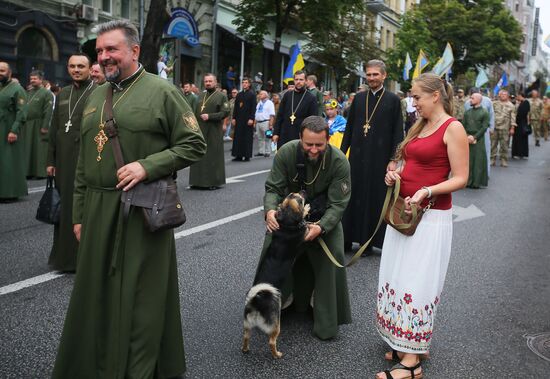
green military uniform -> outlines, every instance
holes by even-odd
[[[207,144],[207,152],[201,160],[191,166],[190,171],[189,182],[190,186],[205,188],[221,186],[225,184],[225,169],[223,133],[223,120],[229,115],[229,104],[226,96],[220,91],[210,90],[200,94],[195,112],[195,115]],[[203,121],[200,117],[201,114],[208,114],[208,121]]]
[[[495,166],[498,146],[500,145],[499,154],[502,166],[507,166],[509,141],[510,135],[510,130],[516,126],[516,107],[509,101],[503,102],[497,99],[493,104],[495,119],[495,129],[491,135],[491,164]]]
[[[477,142],[469,145],[469,174],[467,186],[471,188],[487,187],[488,183],[488,175],[487,158],[484,135],[489,126],[489,112],[479,105],[478,107],[469,109],[464,113],[463,124],[467,134],[473,136]]]
[[[454,107],[453,112],[453,117],[457,119],[458,121],[462,122],[463,118],[464,118],[465,110],[466,97],[458,98],[460,97],[456,97],[454,98],[453,107]]]
[[[74,223],[82,226],[77,272],[52,378],[165,378],[182,374],[186,370],[182,335],[174,235],[172,230],[151,233],[146,229],[141,209],[132,207],[124,227],[120,197],[122,191],[114,189],[117,183],[117,169],[110,140],[106,142],[99,161],[98,148],[103,140],[98,138],[100,123],[105,120],[103,106],[109,83],[96,89],[89,98],[83,114],[81,133],[81,146],[76,175],[73,214]],[[113,95],[114,117],[117,123],[119,138],[125,162],[139,161],[147,173],[147,182],[167,176],[199,159],[205,152],[206,145],[190,108],[177,89],[167,81],[140,68],[138,72],[122,82]]]
[[[543,132],[541,122],[544,105],[543,106],[543,101],[538,98],[537,99],[529,98],[530,107],[529,118],[530,122],[536,142],[536,146],[540,144],[539,140],[543,136]]]
[[[307,89],[309,92],[314,95],[317,100],[318,106],[318,116],[323,116],[324,114],[324,108],[323,95],[321,91],[320,91],[315,87]]]
[[[16,82],[9,80],[4,84],[0,84],[0,199],[11,199],[20,197],[26,195],[27,191],[24,143],[22,137],[22,131],[26,118],[26,94],[23,88]],[[7,139],[10,131],[18,136],[18,140],[10,144]]]
[[[190,92],[188,93],[183,93],[183,95],[185,99],[189,105],[192,110],[195,111],[198,97],[194,93]]]
[[[47,159],[47,166],[54,166],[56,170],[55,174],[56,178],[55,182],[61,198],[61,214],[59,224],[54,226],[54,235],[53,244],[48,263],[53,269],[63,271],[74,271],[76,267],[78,244],[73,232],[72,211],[75,172],[79,151],[82,114],[86,100],[96,87],[92,80],[81,83],[78,87],[72,84],[63,88],[56,98],[56,103],[49,131],[49,143]],[[71,113],[69,117],[69,108]]]
[[[321,339],[328,339],[337,335],[338,325],[352,322],[345,268],[337,268],[327,257],[316,240],[304,244],[302,253],[295,263],[292,274],[283,290],[283,297],[287,298],[292,292],[294,298],[295,308],[298,312],[305,312],[309,307],[312,294],[314,294],[313,314],[314,320],[313,333]],[[337,260],[344,263],[344,244],[341,220],[351,195],[349,164],[344,154],[329,144],[325,154],[325,159],[313,164],[306,160],[306,174],[305,183],[314,182],[306,187],[308,198],[312,199],[322,194],[327,194],[326,212],[319,222],[326,232],[322,237]],[[301,140],[293,140],[280,147],[275,157],[272,169],[265,184],[266,192],[264,199],[264,212],[276,209],[288,193],[300,191],[300,186],[297,181],[296,152]],[[259,267],[271,240],[271,235],[267,233],[263,247]]]
[[[48,151],[48,131],[53,111],[53,105],[54,97],[50,90],[43,87],[32,88],[28,93],[27,120],[24,129],[23,137],[25,142],[27,165],[26,176],[33,177],[41,178],[46,177],[46,162]]]
[[[550,101],[546,99],[543,103],[543,113],[542,117],[541,122],[542,127],[545,141],[548,141],[548,137],[550,125],[549,126],[550,120]]]

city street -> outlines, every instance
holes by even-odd
[[[250,354],[241,354],[242,318],[245,295],[252,283],[265,231],[262,208],[265,180],[274,158],[255,157],[249,162],[232,162],[226,142],[226,175],[229,180],[225,188],[215,191],[187,190],[189,169],[179,172],[179,189],[187,215],[187,223],[176,231],[181,310],[188,370],[185,378],[374,378],[375,373],[391,366],[382,355],[389,350],[377,335],[374,318],[380,253],[379,249],[347,270],[354,323],[341,327],[338,337],[330,341],[320,341],[313,336],[311,314],[284,313],[279,348],[284,354],[281,360],[271,358],[266,336],[260,332],[253,333]],[[453,196],[455,218],[452,255],[441,303],[438,311],[430,358],[423,363],[424,378],[550,378],[550,357],[547,361],[528,349],[528,337],[547,332],[545,356],[550,356],[550,141],[537,148],[530,140],[530,159],[510,160],[508,168],[492,167],[488,189],[464,189]],[[46,181],[29,181],[30,195],[17,203],[0,204],[0,378],[46,378],[50,376],[73,283],[73,275],[55,275],[47,265],[54,227],[36,221],[34,217]]]

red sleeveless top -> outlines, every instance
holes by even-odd
[[[401,174],[401,184],[400,195],[403,197],[412,196],[423,186],[427,187],[438,184],[448,179],[450,172],[450,164],[447,153],[447,147],[443,140],[445,132],[450,123],[457,119],[450,117],[432,134],[426,137],[421,138],[417,137],[409,142],[404,151],[403,157],[406,162],[403,172]],[[446,210],[452,208],[452,198],[451,194],[438,195],[432,209]],[[427,198],[421,205],[425,207],[428,203]]]

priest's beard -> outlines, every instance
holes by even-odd
[[[326,151],[319,152],[319,154],[314,158],[310,157],[306,151],[305,151],[302,146],[302,151],[304,155],[306,161],[315,165],[318,162],[323,159],[325,152]]]
[[[7,83],[8,79],[8,77],[6,76],[0,76],[0,84],[5,85]]]
[[[105,77],[107,81],[112,82],[118,82],[120,78],[121,74],[121,72],[117,65],[115,71],[111,73],[107,73],[105,69],[105,65],[110,64],[116,65],[116,62],[113,60],[108,60],[103,62],[102,67],[104,74],[105,72]]]

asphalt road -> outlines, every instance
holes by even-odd
[[[285,356],[280,360],[272,360],[267,344],[267,337],[260,333],[253,333],[250,354],[240,352],[244,295],[251,285],[265,230],[259,208],[262,204],[263,185],[273,159],[260,157],[248,163],[231,162],[227,153],[226,176],[240,179],[217,191],[187,191],[188,169],[179,174],[180,190],[189,221],[180,229],[191,233],[176,240],[183,325],[188,370],[185,378],[368,378],[390,365],[382,359],[387,348],[377,335],[374,326],[375,300],[380,252],[362,259],[347,271],[354,319],[352,324],[341,327],[338,337],[330,341],[320,341],[311,334],[312,322],[310,315],[285,314],[278,346]],[[550,378],[550,362],[543,360],[528,349],[525,335],[550,331],[550,216],[550,141],[537,149],[532,144],[530,160],[510,161],[510,168],[493,168],[488,189],[459,191],[453,199],[458,216],[454,224],[453,251],[441,304],[437,317],[430,358],[423,366],[425,378]],[[0,205],[0,378],[45,378],[50,376],[74,277],[67,275],[4,294],[15,283],[50,272],[47,261],[52,240],[52,227],[35,221],[34,216],[41,193],[39,189],[20,202]],[[213,222],[222,223],[228,217],[251,210],[249,215],[201,231],[193,228]],[[36,188],[43,186],[44,181],[30,181],[29,186]]]

